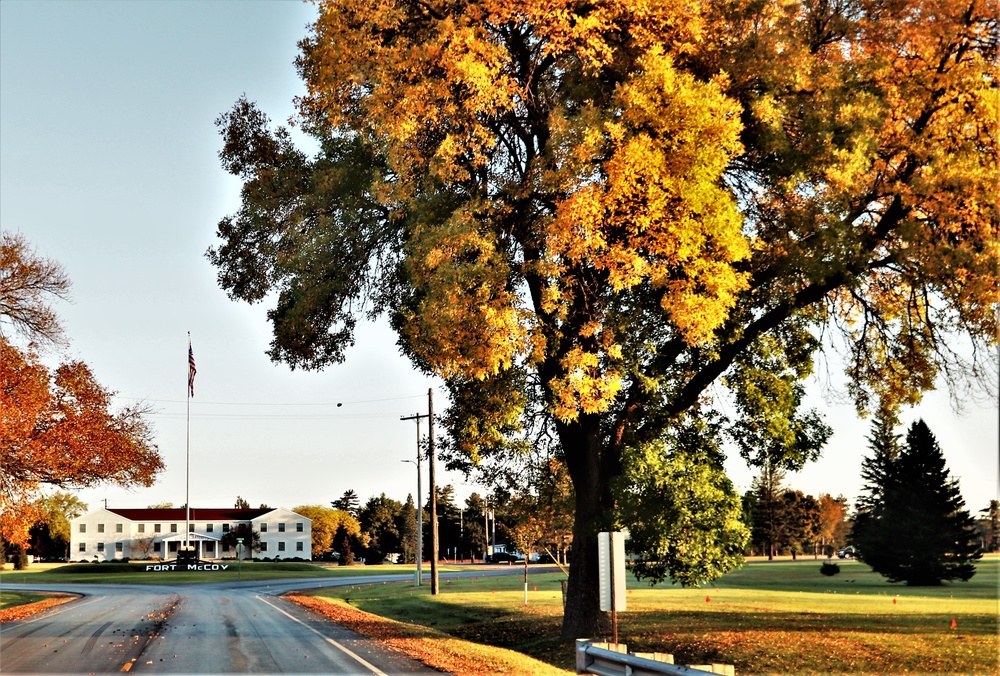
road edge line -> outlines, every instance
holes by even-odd
[[[264,598],[257,594],[256,598],[320,637],[358,662],[378,676],[387,676],[387,674],[335,640],[325,635]]]

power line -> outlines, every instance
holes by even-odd
[[[204,414],[192,413],[191,417],[199,419],[213,419],[217,420],[230,419],[264,420],[273,419],[300,420],[343,420],[396,418],[397,413],[378,413],[334,415],[312,414],[244,414],[232,413]],[[186,417],[181,413],[150,413],[149,417],[168,419],[178,419]]]
[[[298,402],[294,403],[274,402],[224,402],[199,400],[195,403],[198,405],[258,406],[331,406],[340,407],[346,404],[352,405],[356,404],[375,403],[423,398],[425,394],[396,397],[392,397],[376,399],[333,402]],[[185,400],[155,399],[132,397],[128,397],[121,395],[115,395],[116,398],[139,402],[164,403],[186,403]]]

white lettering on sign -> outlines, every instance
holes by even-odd
[[[228,569],[229,564],[187,564],[186,570],[191,571],[223,571]],[[176,564],[165,564],[154,564],[146,565],[145,570],[147,572],[175,571],[177,568]]]

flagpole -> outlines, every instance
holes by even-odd
[[[190,517],[190,499],[189,495],[190,477],[190,405],[193,388],[194,366],[192,345],[190,332],[188,332],[189,344],[189,362],[187,394],[186,437],[186,486],[185,503],[186,519],[184,541],[185,554],[189,549]]]

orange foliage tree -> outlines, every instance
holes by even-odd
[[[819,453],[829,433],[818,412],[801,410],[802,385],[819,350],[835,345],[844,353],[850,392],[861,411],[912,403],[942,375],[952,384],[993,381],[988,354],[998,332],[997,20],[994,0],[843,0],[838,2],[730,0],[640,2],[633,0],[339,0],[319,3],[318,18],[302,42],[297,65],[307,87],[297,123],[320,144],[311,158],[245,98],[220,120],[223,166],[244,181],[241,210],[219,222],[220,245],[208,253],[231,296],[256,303],[274,291],[272,359],[316,369],[342,360],[359,316],[388,314],[413,362],[448,383],[451,453],[481,465],[517,454],[547,434],[567,466],[575,494],[573,555],[563,628],[565,637],[599,636],[607,619],[598,610],[596,531],[623,525],[613,488],[632,449],[670,451],[664,434],[687,419],[719,415],[703,432],[728,435],[750,463],[795,468]],[[972,341],[971,357],[950,348],[957,333]]]
[[[0,537],[17,544],[26,543],[30,526],[38,516],[35,501],[42,484],[66,489],[83,488],[110,481],[123,486],[150,485],[164,465],[152,440],[152,431],[144,416],[147,411],[143,404],[112,411],[112,393],[100,385],[84,362],[67,362],[52,370],[42,363],[33,345],[21,348],[0,333],[0,520]],[[62,332],[54,313],[45,304],[46,297],[58,291],[60,296],[68,290],[68,283],[57,264],[40,259],[31,252],[23,238],[5,235],[0,245],[0,317],[19,334],[51,343],[61,339]]]

